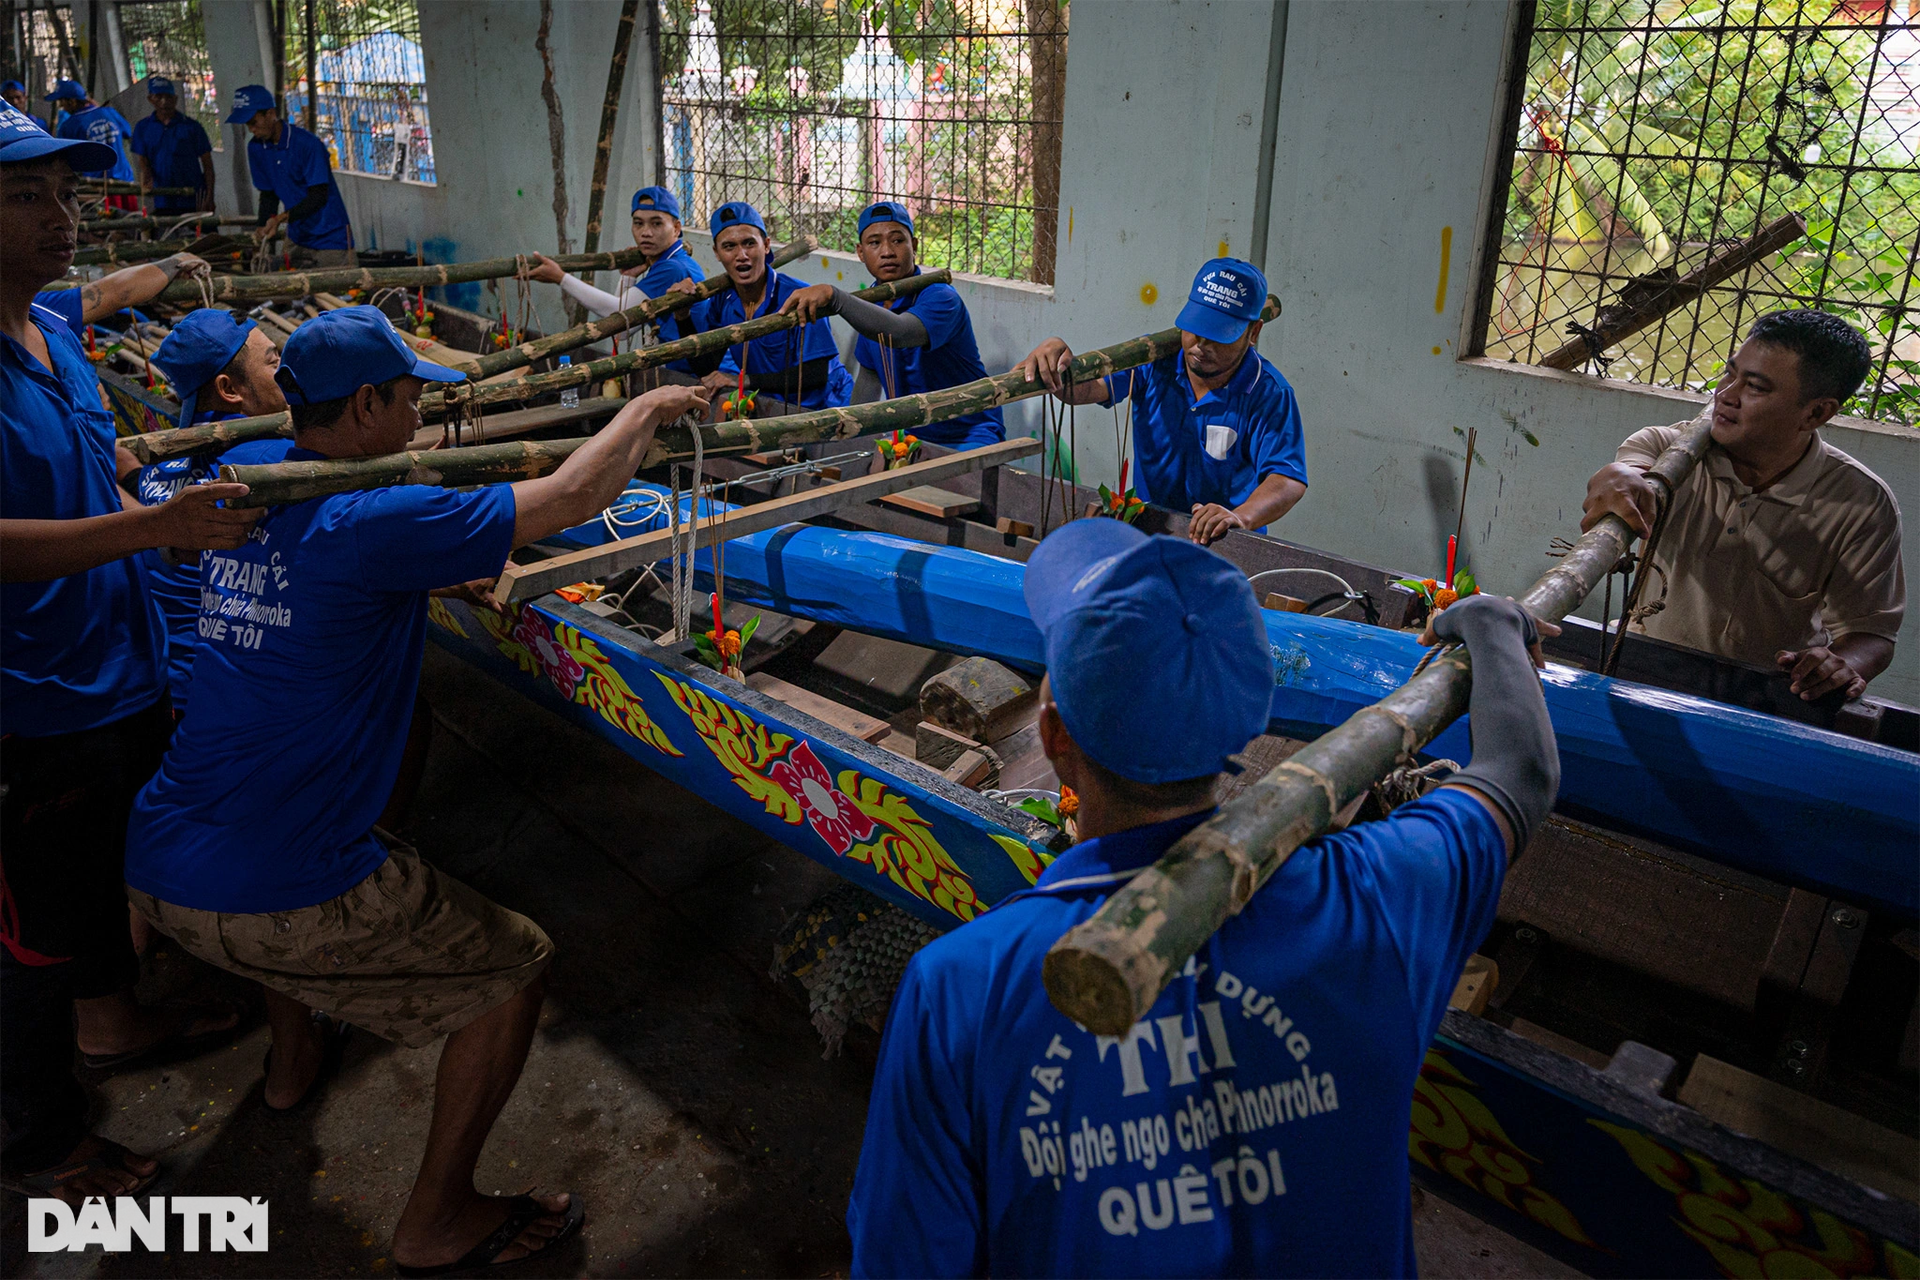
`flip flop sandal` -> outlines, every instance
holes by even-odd
[[[512,1244],[529,1225],[552,1212],[542,1206],[530,1195],[506,1197],[510,1204],[508,1215],[499,1228],[453,1263],[431,1267],[412,1267],[396,1264],[398,1275],[409,1278],[438,1276],[459,1272],[484,1271],[516,1265],[544,1255],[579,1232],[584,1223],[586,1211],[584,1201],[578,1193],[570,1193],[562,1227],[541,1245],[522,1257],[502,1262],[493,1260]]]
[[[120,1144],[102,1139],[103,1149],[89,1156],[65,1162],[33,1174],[9,1174],[0,1179],[0,1186],[23,1196],[58,1197],[61,1190],[76,1178],[91,1172],[108,1172],[132,1176],[137,1180],[130,1189],[118,1194],[130,1196],[138,1194],[153,1184],[164,1171],[164,1166],[157,1166],[152,1174],[142,1177],[125,1167],[124,1157],[132,1153]]]
[[[211,1046],[239,1036],[245,1019],[242,1011],[231,1006],[223,1006],[236,1017],[233,1025],[195,1034],[188,1034],[186,1028],[199,1017],[216,1013],[221,1006],[203,1007],[205,1014],[197,1014],[191,1009],[181,1011],[185,1015],[180,1023],[152,1044],[127,1052],[104,1054],[82,1054],[82,1065],[89,1070],[106,1070],[135,1064],[156,1058],[177,1056],[199,1048]]]
[[[267,1111],[279,1114],[292,1113],[303,1109],[321,1093],[322,1087],[341,1068],[345,1043],[350,1026],[316,1010],[312,1015],[312,1020],[323,1040],[321,1064],[307,1090],[297,1102],[287,1107],[276,1107],[262,1101]],[[272,1048],[270,1044],[263,1061],[263,1076],[271,1071]]]

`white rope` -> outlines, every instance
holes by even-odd
[[[694,557],[697,550],[700,497],[702,490],[704,451],[703,436],[697,423],[693,425],[694,481],[690,495],[690,512],[683,542],[680,502],[680,470],[677,463],[670,470],[671,498],[671,561],[673,633],[676,640],[688,639],[694,591]]]

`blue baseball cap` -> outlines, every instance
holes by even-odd
[[[710,219],[710,232],[715,239],[726,229],[739,225],[748,225],[759,229],[764,237],[768,234],[766,225],[759,211],[745,201],[734,201],[723,204],[715,210]]]
[[[236,89],[232,98],[232,108],[224,122],[230,124],[246,124],[260,111],[275,109],[274,94],[262,85],[248,85]]]
[[[9,105],[0,103],[0,163],[12,163],[36,159],[57,154],[65,158],[74,170],[89,173],[115,165],[119,156],[111,146],[82,139],[53,138],[38,121]]]
[[[1228,770],[1229,758],[1267,728],[1274,680],[1269,640],[1248,578],[1226,559],[1182,538],[1149,536],[1118,519],[1088,518],[1070,522],[1044,539],[1026,565],[1023,596],[1040,633],[1053,699],[1073,740],[1095,762],[1123,778],[1150,785],[1197,778]]]
[[[404,344],[385,314],[372,306],[358,305],[327,312],[300,325],[286,343],[277,379],[290,405],[314,405],[345,398],[363,386],[379,384],[408,373],[431,382],[460,382],[468,375],[422,358]]]
[[[682,214],[677,199],[665,186],[648,186],[637,190],[632,199],[632,212],[638,212],[644,208],[656,210],[679,220]]]
[[[177,96],[177,91],[172,81],[166,77],[158,76],[149,77],[147,91],[150,96],[168,95]]]
[[[86,89],[76,81],[69,79],[57,80],[52,91],[45,96],[44,101],[53,102],[71,98],[84,101],[88,96]]]
[[[26,87],[22,82],[16,79],[0,80],[0,93],[14,91],[25,93]]]
[[[179,395],[182,407],[177,424],[183,426],[190,425],[196,414],[198,392],[207,386],[233,359],[245,345],[248,334],[257,327],[253,320],[215,308],[196,309],[176,323],[154,354],[151,362],[163,373]]]
[[[857,236],[862,235],[871,224],[882,222],[897,222],[904,226],[912,236],[916,234],[911,214],[903,204],[891,201],[878,201],[864,208],[858,217]]]
[[[1195,277],[1188,300],[1176,320],[1176,328],[1216,342],[1229,343],[1237,341],[1245,332],[1250,322],[1259,318],[1267,298],[1268,286],[1263,273],[1250,262],[1233,258],[1216,258],[1203,265]]]

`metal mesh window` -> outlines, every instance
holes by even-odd
[[[284,0],[278,15],[285,37],[286,108],[290,118],[311,129],[330,149],[336,170],[430,184],[436,183],[417,0]],[[317,85],[309,115],[308,83]]]
[[[1846,412],[1920,426],[1920,292],[1914,286],[1920,242],[1920,0],[1543,0],[1535,10],[1512,130],[1515,144],[1503,215],[1491,230],[1493,267],[1482,303],[1484,355],[1605,372],[1615,378],[1699,390],[1709,387],[1755,317],[1780,308],[1814,307],[1841,314],[1866,334],[1876,355],[1871,376]],[[1756,254],[1752,243],[1770,225],[1793,242]],[[1804,238],[1780,220],[1791,212],[1807,222]]]
[[[119,16],[130,75],[137,85],[151,76],[163,76],[171,80],[178,90],[178,109],[202,124],[214,149],[221,149],[226,130],[222,126],[222,104],[216,88],[207,51],[201,0],[121,0]]]
[[[49,106],[40,99],[55,79],[84,77],[72,40],[72,16],[70,6],[28,3],[23,0],[0,0],[0,71],[0,78],[18,78],[29,88],[28,112],[45,122]]]
[[[714,208],[732,199],[752,202],[778,235],[814,234],[824,247],[852,251],[859,208],[877,199],[899,199],[914,214],[922,261],[997,277],[1052,282],[1066,45],[1066,9],[1055,0],[930,0],[922,4],[867,4],[839,0],[662,0],[661,58],[667,179],[691,225],[703,226]]]

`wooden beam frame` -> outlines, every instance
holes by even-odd
[[[997,467],[1040,452],[1040,440],[1021,438],[847,481],[744,508],[712,514],[698,522],[701,534],[731,538],[760,532],[954,476]],[[500,602],[523,601],[587,578],[607,576],[634,567],[655,563],[672,552],[672,529],[661,529],[593,548],[525,565],[508,565],[499,578],[492,595]]]

